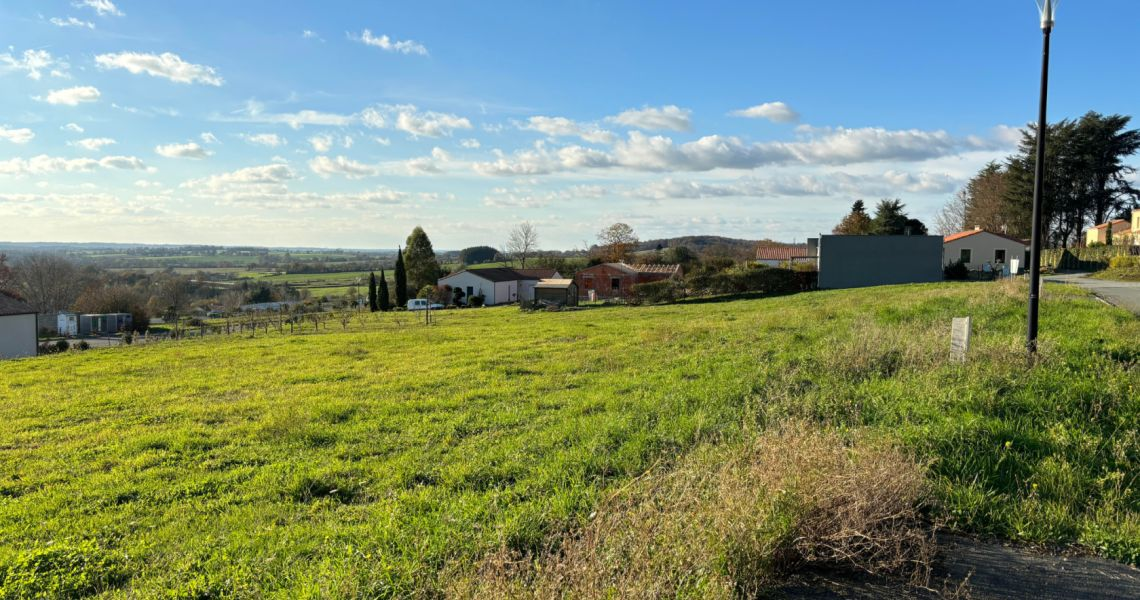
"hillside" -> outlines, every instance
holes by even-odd
[[[682,597],[726,597],[735,586],[764,585],[792,564],[775,560],[788,546],[814,499],[795,483],[807,472],[852,469],[844,495],[873,494],[883,480],[911,489],[923,512],[955,530],[1026,541],[1072,544],[1122,561],[1140,562],[1140,497],[1136,485],[1140,321],[1069,288],[1047,286],[1042,309],[1043,365],[1027,372],[1022,351],[1025,290],[1008,284],[964,283],[821,292],[769,299],[530,314],[507,308],[439,312],[430,328],[407,315],[381,314],[342,333],[339,322],[319,333],[218,338],[0,362],[0,596],[201,597],[383,597],[475,595],[498,556],[541,555],[606,531],[648,531],[639,524],[684,521],[684,532],[665,528],[651,547],[635,535],[605,538],[587,551],[630,569],[598,584],[611,591],[648,585],[630,572]],[[970,362],[961,366],[946,361],[950,318],[973,315],[975,326]],[[508,596],[540,581],[508,570],[492,595]],[[732,468],[747,456],[764,465],[804,457],[775,475]],[[739,508],[750,529],[714,536]],[[772,499],[765,511],[754,510],[757,497]]]
[[[659,244],[663,248],[682,246],[686,246],[699,253],[714,247],[724,247],[735,253],[744,253],[753,257],[759,241],[723,237],[712,235],[696,235],[662,239],[646,240],[640,242],[635,250],[640,251],[655,250]]]

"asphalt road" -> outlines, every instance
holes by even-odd
[[[1045,277],[1046,282],[1064,283],[1077,285],[1089,290],[1109,303],[1129,310],[1140,316],[1140,282],[1130,282],[1112,281],[1088,278],[1085,273],[1074,273],[1053,275]]]

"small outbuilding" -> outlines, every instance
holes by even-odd
[[[581,296],[591,300],[624,299],[630,296],[634,285],[672,279],[680,279],[683,275],[683,270],[680,265],[664,264],[642,264],[632,265],[624,263],[602,263],[579,271],[574,278]]]
[[[132,315],[128,313],[107,313],[105,314],[83,314],[78,316],[79,329],[79,335],[112,336],[116,335],[122,331],[132,330],[133,322]]]
[[[542,304],[548,304],[560,306],[578,306],[578,288],[573,279],[541,279],[534,286],[534,302]]]
[[[15,297],[0,291],[0,359],[28,357],[37,355],[38,338],[37,333],[37,311],[31,306]]]
[[[59,335],[69,337],[74,337],[79,335],[79,314],[71,312],[61,312],[57,314],[57,331]]]
[[[474,296],[483,296],[484,305],[488,306],[533,300],[535,286],[539,280],[558,278],[559,274],[554,269],[517,269],[501,267],[468,269],[451,274],[437,280],[438,285],[461,289],[464,293],[464,303]]]

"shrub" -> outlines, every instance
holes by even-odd
[[[966,265],[963,261],[959,260],[944,266],[944,280],[964,280],[968,279],[969,271]]]
[[[469,298],[469,306],[474,307],[483,307],[485,300],[485,296],[481,294],[477,295],[474,295]]]
[[[1140,256],[1115,256],[1110,259],[1109,264],[1109,268],[1114,269],[1140,269]]]
[[[65,352],[70,349],[70,345],[67,340],[60,340],[54,341],[55,352]]]
[[[90,350],[90,344],[85,340],[81,340],[76,344],[75,348],[81,351]]]
[[[741,267],[717,273],[702,272],[690,277],[686,282],[692,295],[718,295],[757,292],[769,294],[791,293],[802,290],[801,276],[791,270],[765,267]]]
[[[671,279],[654,282],[635,284],[631,289],[630,304],[651,304],[672,303],[685,296],[685,287],[680,281]]]

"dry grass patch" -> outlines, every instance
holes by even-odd
[[[701,449],[670,470],[649,472],[603,502],[584,528],[563,540],[560,547],[541,557],[522,556],[501,550],[487,557],[473,572],[452,571],[449,596],[459,598],[649,598],[672,597],[724,598],[759,595],[787,574],[806,567],[851,569],[877,575],[907,575],[917,584],[926,584],[933,546],[932,533],[922,523],[917,509],[926,501],[925,467],[897,448],[848,439],[797,423],[774,432],[757,435],[750,442]]]

